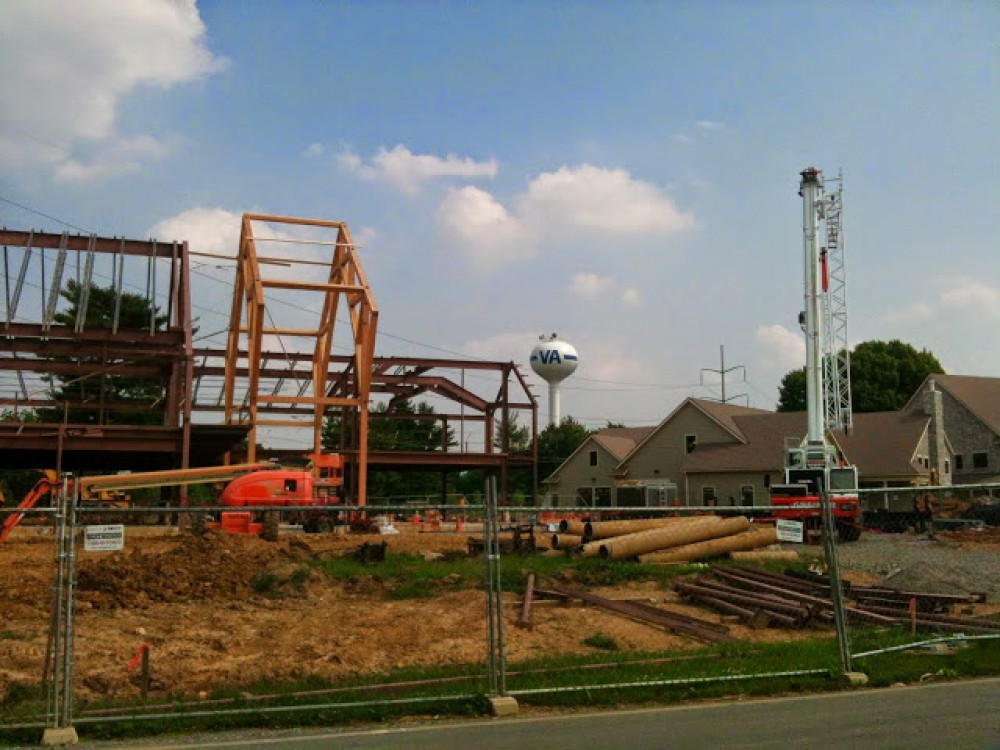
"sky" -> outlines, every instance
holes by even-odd
[[[528,367],[528,354],[541,334],[557,333],[579,350],[579,368],[562,386],[561,411],[590,427],[655,425],[687,396],[721,397],[719,370],[727,369],[726,396],[736,403],[774,409],[782,375],[806,362],[798,315],[803,306],[801,170],[814,165],[828,177],[843,174],[849,341],[899,339],[935,354],[950,374],[1000,376],[1000,250],[1000,6],[991,0],[955,2],[432,2],[241,2],[4,0],[0,10],[0,225],[188,242],[192,251],[234,256],[243,212],[346,221],[380,309],[376,354],[517,361],[547,413],[547,386]],[[202,345],[225,345],[228,264],[202,258],[195,271],[195,308]],[[316,252],[290,244],[282,252]]]

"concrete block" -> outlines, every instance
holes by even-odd
[[[491,713],[494,717],[501,717],[515,715],[519,712],[519,707],[516,699],[510,696],[496,696],[489,698]]]
[[[851,686],[862,686],[868,684],[869,680],[868,676],[864,673],[858,672],[846,672],[845,676]]]
[[[63,728],[45,728],[41,742],[41,745],[45,746],[70,745],[75,745],[79,743],[79,739],[75,728],[71,727]]]

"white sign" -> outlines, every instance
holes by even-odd
[[[803,543],[804,524],[800,521],[778,519],[776,522],[777,540],[796,543]]]
[[[86,552],[105,551],[115,551],[122,550],[124,546],[124,525],[120,524],[113,525],[89,525],[85,527],[84,542],[84,548]]]

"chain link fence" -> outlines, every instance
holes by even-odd
[[[1000,555],[990,518],[965,518],[973,508],[991,508],[997,486],[933,488],[932,517],[898,519],[901,531],[889,532],[860,523],[859,539],[846,543],[831,517],[811,534],[829,503],[800,503],[804,523],[767,517],[767,509],[700,507],[519,509],[502,506],[493,485],[486,486],[482,504],[319,508],[272,507],[222,519],[223,507],[182,508],[179,527],[141,527],[114,523],[126,510],[87,508],[64,492],[55,508],[31,511],[41,524],[22,525],[0,549],[4,622],[0,627],[0,732],[97,728],[111,736],[115,727],[141,722],[153,732],[192,725],[223,727],[272,721],[323,724],[415,714],[506,712],[514,700],[535,705],[661,701],[788,689],[830,689],[849,671],[877,672],[881,656],[902,648],[955,648],[955,644],[999,637]],[[670,545],[637,540],[621,523],[669,519]],[[886,491],[904,508],[928,489],[876,489],[857,492],[861,507],[884,507]],[[176,515],[177,507],[146,510]]]

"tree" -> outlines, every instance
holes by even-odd
[[[163,403],[164,384],[157,379],[108,373],[83,377],[64,375],[49,375],[44,377],[49,385],[49,396],[53,401],[93,403],[95,407],[75,407],[65,411],[57,407],[37,409],[38,421],[57,422],[86,423],[155,424],[163,424],[162,410],[154,409],[154,405]],[[118,326],[123,329],[135,329],[148,328],[152,315],[154,327],[159,330],[167,321],[167,317],[156,314],[157,310],[144,296],[131,293],[116,294],[115,287],[90,286],[84,323],[86,329],[112,329],[115,316],[115,310],[118,305]],[[55,313],[54,321],[62,325],[75,326],[83,287],[71,279],[59,294],[69,303],[68,309]],[[133,403],[148,405],[149,409],[111,410],[102,416],[98,404],[103,403]]]
[[[852,398],[855,412],[893,411],[902,408],[928,375],[945,373],[943,367],[934,355],[926,349],[918,351],[913,346],[897,340],[887,342],[871,341],[860,344],[852,351],[851,360]]]
[[[539,474],[540,479],[544,479],[554,471],[593,433],[570,416],[566,416],[558,426],[550,425],[546,427],[539,436],[538,451]]]
[[[787,372],[779,386],[779,399],[777,411],[785,412],[806,411],[806,372],[804,368]]]
[[[512,454],[523,454],[530,451],[532,437],[530,427],[518,425],[518,413],[510,413],[507,421],[501,420],[498,425],[494,441],[494,448],[502,451],[504,447],[503,438],[506,433],[508,441],[508,452]]]
[[[850,371],[853,411],[858,412],[894,411],[902,408],[929,374],[944,373],[943,367],[934,355],[926,349],[919,351],[909,344],[896,340],[885,342],[876,340],[861,343],[851,352]],[[800,411],[806,409],[806,380],[805,369],[788,372],[780,383],[778,411]]]
[[[444,450],[445,445],[452,446],[457,443],[450,427],[446,434],[440,420],[427,418],[435,413],[433,407],[423,401],[413,406],[410,402],[402,402],[390,408],[384,403],[378,404],[369,419],[368,450],[391,450],[424,452]],[[418,497],[435,497],[441,495],[441,473],[424,471],[370,471],[368,479],[368,494],[372,500],[383,499],[403,500]],[[325,421],[322,433],[322,443],[325,449],[335,452],[340,447],[341,419],[330,416]]]

